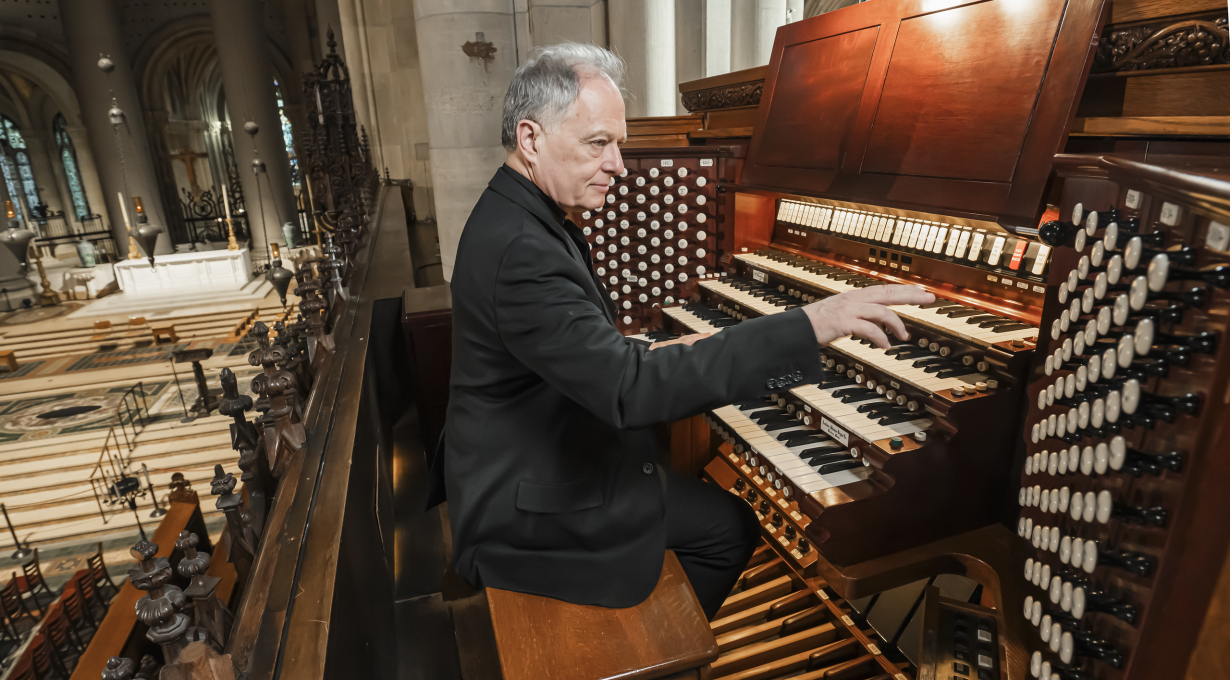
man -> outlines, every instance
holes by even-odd
[[[611,607],[629,607],[644,600],[657,584],[666,549],[675,551],[706,614],[712,618],[750,557],[760,531],[754,515],[741,500],[712,485],[675,473],[659,463],[650,426],[821,379],[817,346],[852,334],[889,346],[882,325],[905,339],[903,323],[885,305],[930,302],[933,296],[911,285],[874,287],[839,295],[778,315],[750,320],[710,337],[694,336],[649,347],[623,337],[615,328],[613,304],[592,269],[587,241],[566,215],[602,206],[611,179],[624,171],[618,145],[625,137],[621,61],[611,53],[591,45],[565,44],[536,50],[515,75],[504,102],[502,140],[509,154],[470,216],[460,240],[453,278],[453,360],[445,442],[444,469],[456,571],[473,583]]]

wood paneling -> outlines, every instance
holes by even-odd
[[[1151,19],[1165,16],[1186,14],[1221,9],[1226,7],[1224,0],[1112,0],[1110,22],[1115,25]]]
[[[1077,115],[1083,117],[1158,117],[1225,116],[1230,110],[1230,69],[1214,68],[1202,70],[1167,70],[1148,72],[1122,72],[1118,74],[1091,76],[1079,105]]]
[[[745,185],[796,194],[987,219],[1011,228],[1035,226],[1049,174],[1051,156],[1062,148],[1103,24],[1106,0],[983,0],[904,0],[862,4],[784,26],[778,32],[744,174]]]
[[[1170,117],[1107,117],[1077,118],[1074,122],[1071,134],[1087,136],[1172,136],[1176,135],[1191,136],[1197,135],[1220,136],[1230,135],[1230,116],[1172,116]]]
[[[1060,4],[1039,2],[1019,3],[980,2],[902,20],[862,168],[866,172],[1003,182],[1011,181],[1038,94],[1043,70],[1053,44],[1038,37],[1055,33],[1064,7]],[[987,44],[1013,56],[988,66]],[[983,77],[989,70],[995,74],[992,78]],[[996,114],[987,115],[992,106]]]
[[[801,43],[785,48],[775,86],[774,102],[760,131],[761,149],[757,162],[767,166],[816,169],[836,171],[841,167],[851,138],[879,28],[873,26],[852,32]],[[823,98],[816,99],[816,91],[823,91]]]

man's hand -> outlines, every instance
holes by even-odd
[[[680,344],[692,345],[698,340],[709,337],[713,333],[701,333],[688,335],[666,341],[655,342],[650,345],[649,350],[652,350],[671,345]]]
[[[930,303],[935,299],[934,295],[917,286],[907,285],[882,285],[863,288],[838,294],[804,306],[804,310],[810,320],[818,342],[824,346],[842,337],[855,336],[872,342],[882,349],[888,349],[892,345],[880,326],[885,326],[899,338],[905,341],[909,337],[904,325],[895,313],[887,307],[891,305],[909,304],[913,305]]]

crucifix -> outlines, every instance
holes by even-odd
[[[183,147],[178,154],[170,154],[169,159],[182,161],[185,165],[188,179],[193,196],[199,195],[200,191],[197,181],[194,163],[195,159],[200,158],[207,158],[209,154],[194,152],[188,147]]]

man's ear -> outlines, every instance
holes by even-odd
[[[518,124],[516,131],[516,136],[518,148],[523,156],[529,160],[536,160],[539,150],[538,146],[542,135],[542,128],[536,122],[526,119],[522,119]]]

